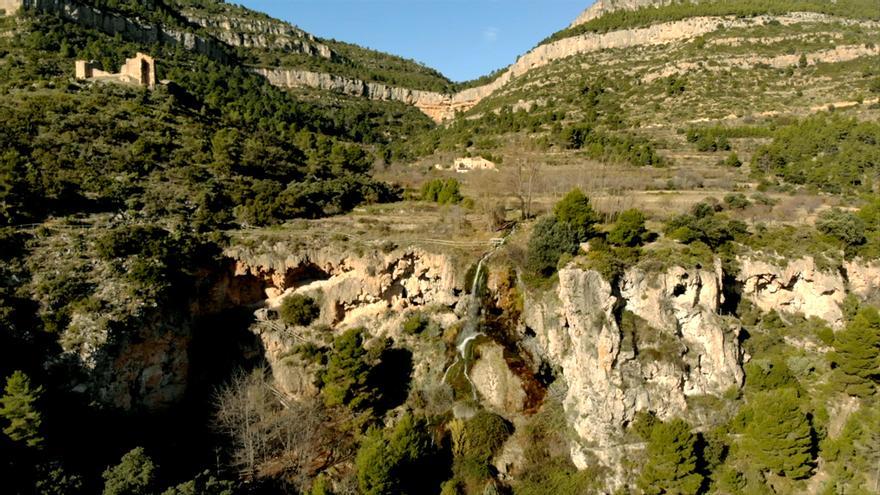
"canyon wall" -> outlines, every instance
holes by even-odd
[[[270,18],[258,20],[227,15],[214,17],[205,17],[194,11],[184,10],[184,14],[188,21],[208,30],[214,37],[231,46],[238,47],[268,49],[305,54],[311,56],[329,59],[333,58],[334,54],[330,47],[317,41],[316,37],[289,24]]]
[[[459,112],[470,110],[482,100],[500,89],[512,80],[540,67],[571,56],[609,49],[620,49],[641,46],[654,46],[691,39],[720,29],[741,28],[774,20],[786,25],[808,22],[854,22],[816,13],[792,13],[779,16],[759,16],[747,19],[732,17],[698,17],[639,28],[625,29],[600,34],[589,33],[560,40],[539,46],[521,57],[496,79],[485,85],[468,89],[452,94],[413,90],[326,74],[284,68],[262,68],[254,70],[269,79],[272,84],[284,87],[309,87],[377,100],[398,101],[415,106],[437,122],[451,119]],[[874,25],[878,23],[864,23]]]
[[[556,291],[526,302],[526,323],[534,332],[546,359],[561,369],[561,375],[568,387],[563,405],[579,440],[571,446],[573,460],[581,469],[596,462],[617,470],[631,446],[622,440],[625,428],[639,411],[652,411],[662,419],[684,416],[687,410],[687,396],[718,395],[743,384],[742,353],[738,340],[739,326],[732,320],[717,315],[724,298],[720,266],[713,269],[685,269],[677,266],[663,273],[647,273],[638,269],[627,270],[618,287],[610,285],[598,272],[569,267],[559,272],[559,283]]]

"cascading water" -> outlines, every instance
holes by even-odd
[[[480,316],[482,301],[480,295],[482,271],[485,264],[495,251],[495,248],[482,256],[477,265],[471,287],[467,304],[465,323],[457,338],[457,355],[452,364],[445,370],[442,381],[445,383],[451,370],[460,362],[463,368],[463,375],[469,386],[474,400],[477,400],[477,391],[469,375],[468,362],[472,356],[468,355],[473,341],[484,334],[479,331]],[[499,246],[513,233],[512,229],[504,238]]]

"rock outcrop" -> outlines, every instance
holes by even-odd
[[[649,274],[633,268],[624,275],[619,291],[594,271],[567,268],[560,271],[558,291],[526,302],[526,324],[533,329],[547,360],[559,367],[568,389],[563,405],[580,441],[572,446],[573,460],[584,468],[591,458],[607,466],[617,468],[630,447],[620,440],[625,427],[639,410],[651,410],[663,419],[681,415],[687,411],[686,397],[690,395],[719,394],[742,383],[741,352],[737,338],[740,327],[728,323],[716,313],[722,301],[721,278],[716,270],[674,268],[663,274]],[[624,310],[632,313],[627,324],[621,323]]]
[[[162,43],[181,47],[186,50],[198,53],[219,61],[228,61],[227,47],[221,42],[212,38],[198,35],[191,32],[177,30],[164,26],[151,24],[147,22],[122,16],[71,0],[22,0],[18,2],[25,8],[56,14],[64,19],[89,28],[93,28],[110,35],[120,34],[124,39],[139,43]]]
[[[477,347],[478,358],[473,365],[469,373],[471,380],[485,404],[505,414],[515,414],[522,411],[526,398],[521,379],[511,371],[504,357],[504,349],[496,343],[487,343]]]
[[[230,14],[208,17],[191,10],[184,10],[184,14],[189,22],[207,29],[214,37],[231,46],[238,47],[266,49],[297,53],[328,59],[333,58],[334,54],[330,47],[320,42],[312,35],[287,23],[270,18],[258,19],[244,18]]]
[[[799,313],[807,317],[817,317],[837,328],[843,327],[844,317],[840,306],[846,295],[846,281],[840,272],[829,272],[818,269],[813,258],[809,257],[790,261],[785,264],[776,264],[749,257],[740,259],[741,267],[738,279],[743,285],[742,294],[764,312],[774,311],[791,314]]]
[[[845,261],[838,270],[821,270],[812,257],[778,262],[769,261],[753,256],[739,258],[741,269],[736,279],[742,284],[742,295],[764,312],[775,311],[785,314],[800,314],[808,318],[815,317],[825,321],[835,329],[843,328],[845,322],[842,306],[848,292],[864,300],[871,300],[880,293],[880,263],[859,260]]]
[[[570,26],[571,28],[585,23],[609,13],[622,10],[636,10],[645,7],[656,6],[660,6],[672,3],[675,0],[596,0],[593,5],[580,14]]]
[[[431,317],[446,329],[460,321],[453,309],[460,305],[463,282],[450,257],[413,248],[395,250],[387,253],[378,250],[357,254],[329,248],[309,250],[299,250],[280,243],[255,253],[248,250],[228,250],[227,255],[236,262],[231,282],[224,292],[243,296],[257,307],[278,308],[287,296],[294,293],[309,295],[320,303],[321,315],[312,327],[290,329],[279,323],[268,321],[257,324],[254,328],[262,341],[266,356],[284,391],[292,396],[307,396],[315,393],[313,369],[291,356],[290,349],[304,342],[323,344],[332,328],[342,329],[364,326],[374,338],[392,338],[398,342],[408,340],[414,354],[412,381],[415,387],[424,389],[435,388],[441,384],[446,362],[445,346],[440,342],[403,335],[402,326],[409,310],[431,311]],[[244,292],[229,289],[240,285],[247,288]]]
[[[491,88],[477,88],[450,95],[434,92],[395,87],[380,83],[371,82],[330,74],[295,69],[273,68],[255,68],[255,72],[267,78],[271,84],[282,87],[292,88],[303,87],[312,88],[380,101],[395,101],[414,106],[437,122],[452,119],[457,112],[469,110],[484,97],[491,93]]]

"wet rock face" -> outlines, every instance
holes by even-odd
[[[478,346],[476,351],[479,357],[472,366],[470,373],[471,380],[485,405],[493,408],[506,415],[514,414],[522,412],[526,398],[521,379],[511,371],[504,357],[504,350],[498,343],[489,343]]]

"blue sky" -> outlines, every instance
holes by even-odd
[[[439,70],[452,80],[459,81],[473,79],[514,62],[517,56],[529,50],[541,40],[572,22],[594,0],[233,0],[248,7],[290,22],[317,36],[350,42],[413,59]]]

